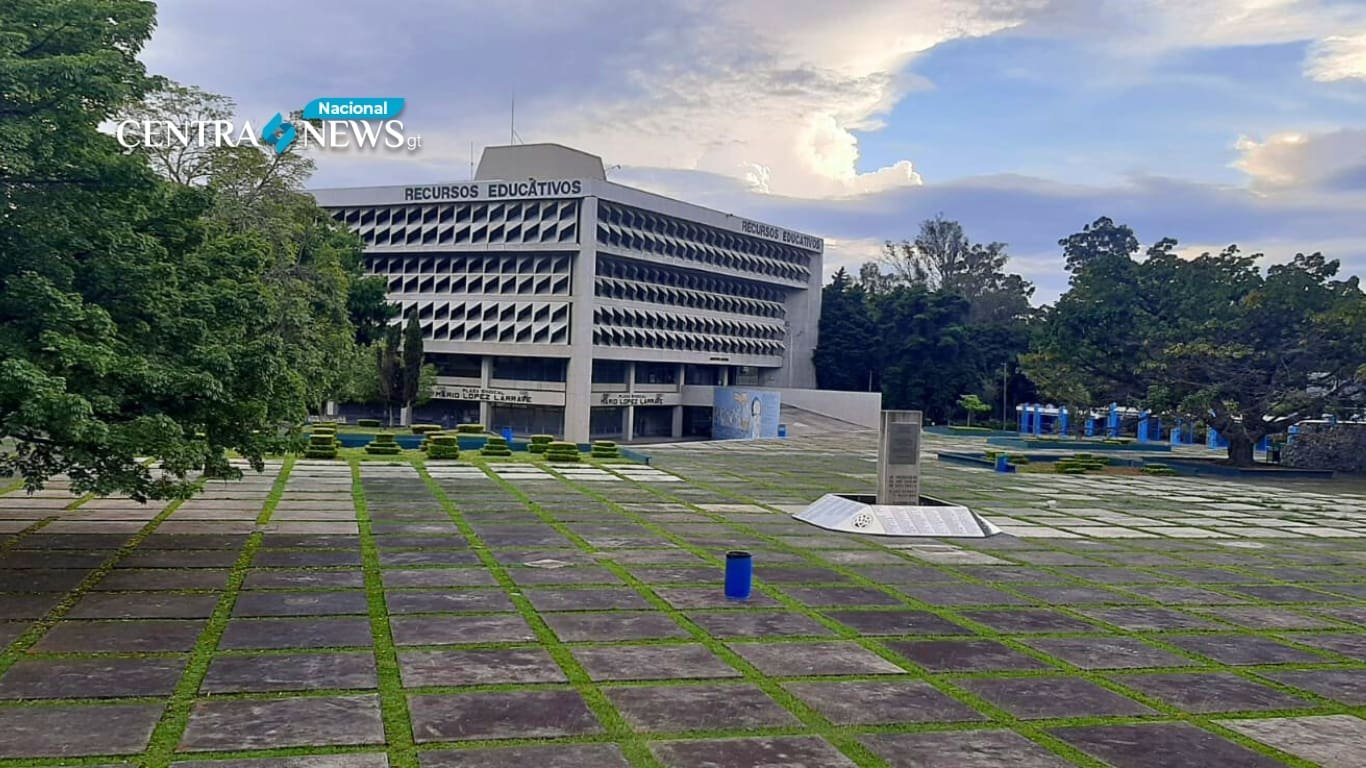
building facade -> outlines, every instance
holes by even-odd
[[[415,410],[414,420],[449,424],[475,422],[521,434],[550,433],[580,442],[598,438],[633,439],[703,434],[711,415],[687,389],[739,384],[780,388],[814,388],[813,351],[817,341],[823,249],[822,239],[608,182],[600,158],[561,146],[544,144],[487,148],[472,182],[316,190],[317,202],[364,239],[367,272],[387,279],[389,299],[421,322],[427,359],[439,369],[433,400]]]

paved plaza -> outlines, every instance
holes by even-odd
[[[1272,485],[1169,477],[1006,475],[934,462],[933,449],[971,441],[927,440],[925,492],[969,505],[1007,532],[986,540],[875,539],[829,533],[787,517],[825,492],[870,492],[876,480],[871,433],[801,439],[650,447],[652,465],[553,469],[523,461],[483,466],[287,460],[177,504],[73,498],[62,488],[0,496],[0,767],[141,765],[145,768],[613,768],[621,766],[824,768],[879,766],[946,768],[1362,766],[1366,756],[1366,490],[1325,482]],[[754,553],[758,588],[748,603],[729,602],[721,595],[723,553],[739,547]]]

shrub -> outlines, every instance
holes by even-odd
[[[504,457],[512,456],[512,452],[507,442],[503,437],[495,436],[490,436],[480,451],[481,456]]]
[[[487,431],[484,425],[480,424],[458,424],[455,431],[459,434],[483,434]]]
[[[553,435],[539,434],[530,436],[530,441],[527,448],[529,453],[536,454],[545,454],[546,446],[555,440]]]
[[[365,446],[365,450],[367,454],[376,455],[396,455],[400,454],[402,450],[401,446],[397,444],[394,433],[379,433],[372,442]]]
[[[363,418],[356,421],[357,426],[365,428],[379,428],[381,425],[381,420],[377,419],[367,419]]]
[[[438,432],[442,430],[442,426],[437,424],[412,424],[410,427],[411,432],[416,435],[424,435],[431,432]]]
[[[455,460],[459,458],[459,450],[457,438],[453,435],[444,433],[429,433],[425,447],[429,459],[438,460]]]
[[[591,455],[595,458],[605,459],[614,458],[620,458],[621,454],[616,443],[612,441],[603,440],[595,441],[591,444]]]
[[[576,462],[580,461],[580,456],[578,447],[575,443],[562,441],[554,441],[546,444],[545,454],[548,461],[555,462]]]
[[[1021,465],[1026,465],[1030,463],[1030,459],[1026,456],[1022,455],[1009,455],[1007,461],[1012,464]]]
[[[304,457],[312,459],[336,459],[338,446],[334,434],[325,433],[321,434],[316,433],[309,437],[309,442],[304,453]]]

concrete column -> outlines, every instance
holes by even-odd
[[[564,436],[566,440],[583,443],[589,440],[591,398],[593,317],[595,299],[597,198],[587,197],[582,200],[579,225],[580,248],[574,259],[571,277],[570,347],[565,391]]]
[[[676,439],[682,437],[683,433],[684,407],[681,405],[673,406],[672,414],[671,437]]]
[[[485,355],[481,359],[481,374],[480,378],[481,388],[486,389],[490,388],[493,369],[493,357]],[[482,400],[479,405],[479,421],[489,430],[494,426],[490,423],[492,418],[492,403]]]
[[[628,405],[623,408],[623,415],[622,438],[623,442],[628,442],[634,439],[634,406]],[[636,364],[633,360],[626,363],[625,381],[627,394],[635,392],[635,378]]]

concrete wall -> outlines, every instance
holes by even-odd
[[[874,429],[880,427],[881,393],[872,393],[806,389],[782,389],[772,390],[780,393],[781,404],[785,407],[793,407],[831,418]],[[683,405],[712,407],[715,387],[700,385],[685,385],[682,392]],[[749,389],[771,390],[763,387],[745,387]]]
[[[1324,469],[1350,473],[1366,473],[1366,424],[1357,422],[1330,424],[1324,420],[1299,423],[1299,431],[1282,451],[1282,465],[1304,469]]]

